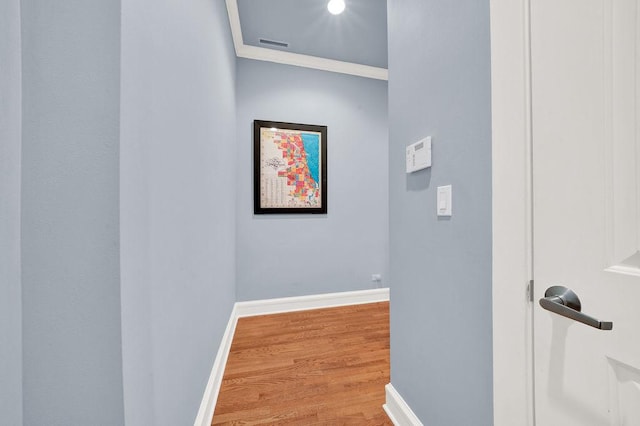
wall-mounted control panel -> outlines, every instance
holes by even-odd
[[[406,173],[411,173],[431,166],[431,137],[430,136],[421,140],[406,147]]]

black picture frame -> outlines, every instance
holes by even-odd
[[[253,158],[254,162],[254,214],[327,214],[327,126],[260,120],[254,120],[253,136],[254,140]]]

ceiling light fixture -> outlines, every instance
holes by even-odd
[[[331,14],[336,15],[337,15],[343,12],[345,8],[345,4],[344,0],[330,0],[327,6],[328,9]]]

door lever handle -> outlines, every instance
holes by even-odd
[[[551,286],[545,292],[545,297],[539,300],[540,305],[545,309],[560,315],[577,321],[601,330],[612,330],[613,323],[608,321],[601,321],[585,314],[581,313],[581,304],[579,298],[571,289],[561,286]]]

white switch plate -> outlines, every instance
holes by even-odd
[[[437,216],[452,216],[452,185],[443,186],[437,187]]]

